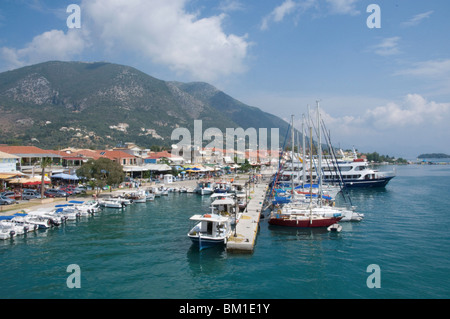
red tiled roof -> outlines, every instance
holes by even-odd
[[[55,154],[53,151],[41,149],[37,147],[33,146],[0,146],[0,151],[11,154]]]
[[[145,158],[150,159],[157,159],[165,157],[166,158],[171,158],[171,154],[170,153],[166,151],[162,151],[162,152],[149,153],[151,154],[147,157]]]
[[[95,153],[100,157],[105,157],[111,159],[120,159],[131,158],[135,158],[135,156],[122,151],[116,150],[96,150]]]

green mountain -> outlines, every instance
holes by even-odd
[[[288,124],[280,118],[240,102],[209,84],[200,82],[186,83],[162,81],[131,67],[104,62],[92,63],[51,61],[1,73],[0,74],[0,143],[9,144],[34,145],[42,148],[79,147],[104,148],[112,147],[125,142],[134,142],[143,147],[158,145],[170,146],[178,141],[171,141],[171,132],[178,127],[184,127],[193,132],[194,119],[203,120],[203,130],[209,127],[217,127],[225,133],[226,128],[267,128],[270,136],[270,128],[280,128],[280,138],[284,139]]]

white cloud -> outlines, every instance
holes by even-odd
[[[450,59],[441,59],[439,60],[431,60],[420,62],[415,63],[412,68],[401,70],[395,73],[395,75],[411,75],[415,76],[436,77],[450,77]]]
[[[223,0],[219,5],[219,10],[226,12],[239,11],[244,10],[244,6],[240,1],[236,0]]]
[[[401,38],[397,36],[396,37],[392,37],[383,39],[380,43],[372,47],[372,51],[373,49],[376,54],[383,56],[388,56],[395,55],[400,53],[400,51],[398,47],[398,42],[399,42]]]
[[[402,23],[402,25],[408,27],[417,25],[423,20],[430,17],[433,12],[434,11],[429,11],[419,14],[416,15],[409,20],[407,21]]]
[[[360,12],[355,8],[356,2],[360,1],[358,0],[326,0],[329,5],[330,5],[330,9],[331,13],[338,14],[343,14],[358,15]]]
[[[284,0],[280,5],[276,7],[267,15],[263,19],[260,28],[262,30],[267,30],[271,22],[279,22],[283,21],[285,17],[294,13],[301,14],[311,9],[318,11],[320,10],[320,0],[306,0],[298,1],[288,0]],[[326,11],[330,14],[357,15],[361,13],[355,8],[356,4],[359,0],[325,0],[328,5]]]
[[[362,115],[345,115],[333,116],[326,112],[326,106],[321,109],[322,117],[331,134],[333,143],[344,143],[345,147],[353,145],[357,148],[364,151],[376,151],[393,155],[415,157],[423,151],[425,145],[427,149],[442,150],[442,137],[450,135],[450,129],[447,124],[450,120],[450,103],[440,103],[428,100],[418,94],[408,94],[400,101],[391,101],[379,106],[368,109]]]
[[[419,94],[408,94],[400,104],[391,102],[386,105],[378,107],[372,110],[368,110],[365,116],[365,120],[368,124],[373,123],[374,126],[380,128],[414,126],[425,124],[432,125],[440,122],[449,114],[450,108],[450,103],[439,103],[432,101],[428,101]]]
[[[190,74],[199,80],[212,80],[221,76],[244,72],[246,68],[245,62],[250,44],[245,36],[240,36],[225,33],[222,27],[222,22],[226,18],[225,14],[203,18],[199,18],[198,15],[186,12],[185,8],[186,0],[174,0],[170,1],[158,0],[91,0],[83,2],[82,9],[88,21],[91,33],[98,35],[99,41],[111,51],[128,52],[136,52],[138,56],[148,59],[155,63],[164,65],[177,72]]]
[[[269,28],[268,27],[269,22],[273,21],[275,22],[279,22],[283,20],[285,16],[295,11],[297,5],[294,1],[290,0],[285,0],[282,4],[273,9],[273,10],[270,14],[263,18],[263,20],[261,26],[261,30],[265,30]]]
[[[9,69],[17,68],[22,66],[50,60],[69,60],[79,55],[87,47],[87,43],[84,37],[84,33],[78,29],[69,29],[66,33],[60,30],[53,30],[45,32],[33,38],[34,39],[23,48],[19,49],[4,47],[0,48],[0,55],[4,63],[3,67]]]

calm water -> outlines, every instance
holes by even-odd
[[[300,230],[269,227],[266,220],[262,219],[254,253],[249,255],[232,254],[223,249],[209,249],[198,253],[186,235],[191,225],[189,219],[192,214],[207,211],[211,199],[191,194],[173,194],[145,204],[134,204],[123,211],[108,209],[95,216],[57,228],[0,242],[0,268],[2,272],[0,298],[126,298],[197,299],[250,298],[267,299],[328,298],[450,298],[450,255],[449,212],[450,166],[397,166],[397,175],[385,189],[351,191],[352,201],[366,217],[359,223],[342,223],[344,229],[340,234],[329,233],[325,230]],[[78,264],[81,270],[81,288],[69,289],[65,282],[70,273],[65,271],[69,264]],[[381,268],[381,288],[368,288],[366,282],[369,274],[366,267],[375,263]]]

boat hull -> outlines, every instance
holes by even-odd
[[[388,177],[375,179],[373,180],[348,180],[344,181],[345,186],[348,188],[364,188],[381,187],[385,187],[394,176],[390,176]]]
[[[269,225],[290,227],[305,228],[324,227],[328,227],[340,221],[342,217],[321,218],[319,219],[293,219],[273,218],[273,217],[268,220]]]
[[[190,237],[193,244],[198,246],[199,248],[199,250],[201,250],[209,248],[216,246],[223,245],[225,244],[225,238],[215,239],[206,238],[202,237],[200,238],[197,236],[188,236]]]

